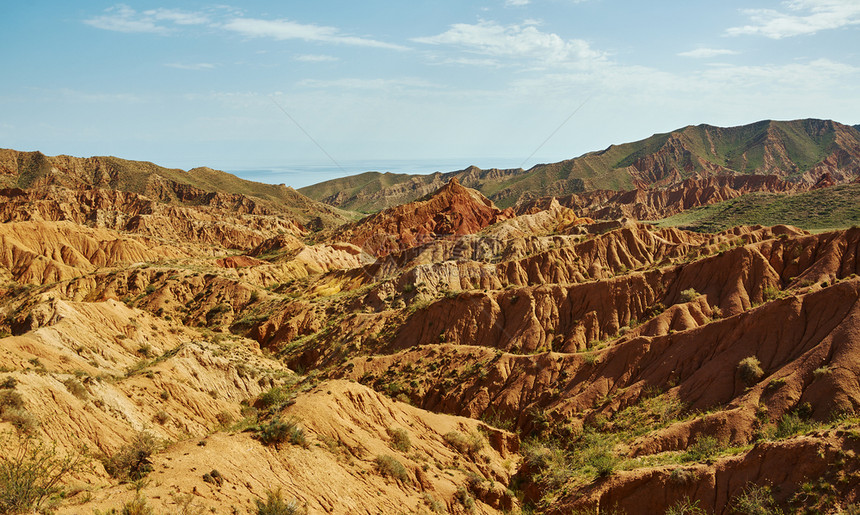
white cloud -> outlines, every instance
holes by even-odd
[[[221,28],[250,37],[264,37],[278,40],[301,39],[299,40],[344,44],[358,46],[403,50],[405,47],[372,39],[342,34],[337,28],[312,24],[304,24],[286,20],[268,20],[249,18],[236,18],[222,25]]]
[[[381,90],[402,89],[410,90],[419,89],[440,89],[441,87],[423,79],[406,77],[408,78],[386,79],[368,79],[348,78],[329,80],[306,79],[298,82],[296,86],[311,88],[327,88],[346,89],[369,90]]]
[[[456,24],[451,26],[448,31],[435,36],[414,38],[416,42],[433,45],[448,45],[462,48],[470,52],[490,56],[532,60],[542,64],[583,63],[605,60],[605,54],[591,48],[586,41],[577,39],[565,40],[557,34],[542,32],[532,24],[526,25],[501,25],[495,22],[482,20],[476,24]]]
[[[695,58],[708,58],[726,55],[737,55],[739,52],[727,49],[698,48],[697,49],[679,53],[679,56]]]
[[[210,63],[189,63],[191,64],[183,63],[169,63],[164,66],[174,68],[188,70],[204,70],[211,69],[215,68],[215,65]]]
[[[160,9],[149,10],[142,12],[146,16],[151,17],[157,20],[163,20],[170,21],[179,25],[196,25],[210,23],[208,16],[198,13],[191,13],[173,9],[169,9],[159,8]]]
[[[241,17],[240,13],[230,10],[225,17],[223,8],[215,7],[202,12],[189,12],[173,9],[158,8],[139,12],[125,4],[118,4],[105,10],[104,14],[84,20],[86,24],[105,30],[130,33],[148,33],[165,34],[183,26],[202,25],[215,29],[225,30],[250,37],[263,37],[278,40],[288,40],[292,39],[378,48],[405,50],[404,46],[343,33],[336,27],[300,23],[288,20],[270,20]],[[215,21],[214,18],[227,21]]]
[[[508,6],[522,6],[530,4],[530,0],[506,0],[505,5]]]
[[[105,30],[130,33],[165,33],[171,31],[170,27],[160,22],[168,22],[178,25],[192,25],[209,23],[209,19],[204,15],[196,13],[190,13],[173,9],[156,9],[139,12],[124,4],[118,4],[105,10],[103,15],[84,20],[86,24]]]
[[[760,35],[774,39],[778,39],[800,35],[813,34],[820,31],[860,24],[860,0],[791,0],[782,2],[789,12],[784,12],[771,9],[743,9],[742,12],[748,15],[752,23],[747,25],[730,28],[725,32],[729,35]]]
[[[329,55],[307,54],[302,55],[298,55],[294,57],[294,60],[304,62],[332,62],[339,61],[339,58]]]

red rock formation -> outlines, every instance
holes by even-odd
[[[338,230],[335,234],[336,238],[358,245],[371,255],[381,256],[420,245],[441,237],[451,237],[475,233],[488,226],[514,216],[513,210],[508,209],[503,211],[498,209],[485,197],[476,191],[462,187],[455,177],[446,185],[427,198],[385,210]]]

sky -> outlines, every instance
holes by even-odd
[[[849,124],[860,124],[860,0],[721,1],[551,0],[273,1],[216,1],[4,1],[0,11],[0,147],[78,156],[111,155],[185,169],[202,166],[231,171],[248,178],[298,187],[337,176],[364,171],[450,171],[469,166],[512,168],[557,161],[690,125],[736,126],[766,119],[825,118]]]

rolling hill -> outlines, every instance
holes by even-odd
[[[228,173],[204,167],[197,168],[187,171],[162,167],[149,162],[126,160],[108,156],[82,158],[63,155],[47,156],[39,152],[24,152],[0,148],[0,188],[33,188],[54,186],[68,189],[89,188],[107,189],[139,194],[164,202],[185,205],[243,205],[242,209],[259,214],[284,214],[312,228],[337,225],[353,218],[352,214],[312,200],[284,185],[272,185],[244,180]]]
[[[792,121],[762,121],[744,126],[724,128],[707,125],[688,126],[668,133],[656,134],[644,140],[611,146],[606,149],[557,163],[536,165],[530,169],[486,170],[471,167],[458,171],[428,175],[384,174],[372,172],[304,187],[298,191],[312,198],[341,208],[372,212],[413,200],[439,188],[453,177],[463,185],[478,190],[502,208],[541,196],[560,196],[594,190],[629,190],[635,188],[657,188],[675,185],[686,179],[725,174],[772,175],[806,186],[811,186],[825,176],[839,183],[860,176],[860,132],[857,128],[826,120],[806,119]]]

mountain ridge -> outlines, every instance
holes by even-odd
[[[860,132],[857,128],[829,120],[804,119],[790,121],[765,120],[737,127],[719,127],[707,124],[691,125],[666,133],[659,133],[638,141],[614,145],[557,163],[539,164],[529,169],[486,170],[470,167],[457,171],[424,175],[362,174],[360,182],[352,178],[337,179],[301,188],[300,193],[335,206],[370,212],[413,200],[456,176],[463,185],[477,189],[502,208],[540,196],[559,196],[599,189],[614,191],[671,186],[687,179],[721,174],[772,175],[810,186],[825,174],[835,175],[838,182],[860,175]]]
[[[67,155],[49,156],[37,151],[27,152],[0,148],[0,188],[26,188],[55,186],[69,189],[90,188],[112,189],[146,196],[162,202],[188,205],[243,204],[253,213],[268,214],[278,213],[287,214],[303,224],[317,227],[338,225],[352,218],[351,214],[308,198],[291,187],[254,182],[239,178],[229,173],[205,167],[196,167],[187,171],[159,166],[151,162],[127,160],[111,156],[76,157]]]

